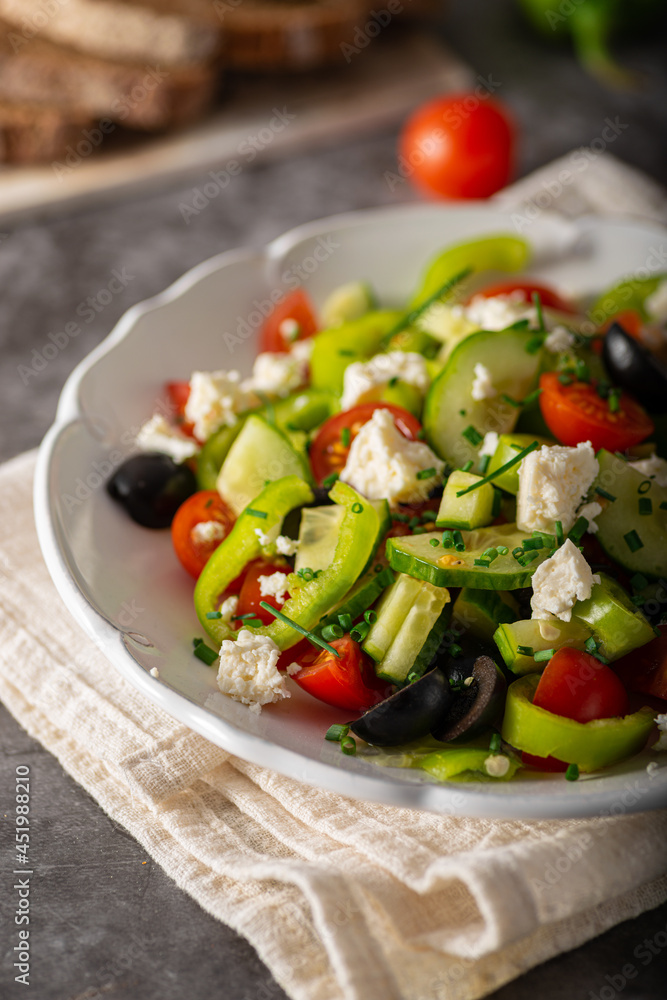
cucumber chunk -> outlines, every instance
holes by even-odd
[[[488,483],[461,497],[457,497],[457,492],[479,481],[481,477],[455,469],[450,475],[446,483],[436,521],[436,527],[470,530],[490,524],[493,519],[494,497],[494,486]]]
[[[220,470],[216,485],[219,493],[238,516],[263,489],[266,484],[290,475],[297,475],[312,485],[312,477],[306,460],[297,452],[283,433],[258,415],[250,415],[230,448]]]
[[[453,606],[453,619],[472,635],[479,639],[491,641],[497,629],[501,624],[514,622],[519,612],[519,606],[509,592],[486,590],[479,590],[466,587],[461,590]]]
[[[608,555],[616,562],[632,573],[641,573],[649,578],[658,578],[667,575],[667,490],[629,466],[624,460],[602,449],[597,456],[601,472],[593,487],[599,486],[616,498],[613,502],[598,494],[593,498],[603,505],[603,511],[595,519],[598,526],[596,537]],[[640,514],[640,500],[650,500],[651,513],[646,515]],[[641,544],[639,548],[635,548],[638,539]]]
[[[396,636],[411,607],[416,600],[421,590],[421,582],[404,574],[399,574],[393,585],[386,592],[376,610],[377,617],[362,644],[363,650],[377,662],[383,659]]]
[[[590,598],[585,601],[578,601],[573,608],[572,619],[589,627],[599,644],[599,652],[608,660],[613,661],[652,640],[655,636],[652,626],[641,612],[631,601],[625,590],[614,580],[605,574],[600,574],[600,583],[593,585]]]
[[[536,435],[513,433],[500,435],[497,447],[488,465],[487,474],[491,474],[500,468],[517,455],[521,451],[537,440],[540,445],[553,444],[554,440]],[[503,473],[494,480],[494,485],[511,494],[517,495],[519,488],[519,464],[516,464]]]
[[[316,630],[319,634],[325,626],[339,623],[338,619],[340,615],[349,615],[354,623],[366,610],[372,607],[384,591],[395,582],[395,574],[390,568],[385,566],[379,573],[371,571],[359,580],[335,609],[321,620]]]
[[[315,572],[329,566],[336,547],[340,526],[345,513],[345,509],[337,505],[328,505],[320,507],[307,507],[302,510],[299,532],[299,542],[295,563],[295,572],[308,567]],[[378,513],[379,523],[376,546],[391,527],[391,516],[387,500],[367,501]],[[375,549],[371,555],[371,562]]]
[[[334,327],[348,321],[357,319],[376,307],[376,300],[371,288],[366,282],[352,281],[333,290],[325,300],[320,311],[322,322],[325,328]]]
[[[432,384],[426,398],[423,423],[428,442],[440,457],[457,469],[471,459],[479,469],[478,451],[483,437],[487,432],[510,433],[515,425],[521,409],[503,400],[503,393],[516,400],[522,400],[535,387],[540,368],[541,352],[530,354],[525,347],[534,335],[529,330],[509,329],[497,332],[481,331],[468,337],[456,346],[449,357],[442,372]],[[472,400],[472,388],[476,364],[489,364],[496,396],[479,401]]]
[[[441,543],[442,534],[438,532],[387,539],[387,558],[392,568],[440,587],[467,587],[486,590],[514,590],[529,586],[534,571],[552,550],[547,549],[535,550],[537,558],[523,567],[512,554],[514,549],[521,546],[523,541],[531,536],[517,530],[516,524],[505,524],[461,532],[466,551],[458,551],[454,548],[444,549]],[[509,552],[497,556],[488,566],[475,565],[475,560],[483,559],[485,551],[498,546],[506,546]],[[437,547],[431,546],[431,540],[439,541]]]
[[[557,619],[542,622],[535,619],[530,619],[500,624],[493,636],[495,642],[507,667],[514,673],[518,675],[541,672],[548,661],[535,661],[533,656],[518,649],[531,649],[535,652],[551,649],[557,650],[563,646],[569,646],[584,652],[586,640],[592,636],[591,629],[576,621],[564,622]]]

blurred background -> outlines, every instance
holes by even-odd
[[[227,248],[264,243],[294,225],[334,213],[431,197],[487,197],[504,184],[585,146],[621,159],[662,184],[667,178],[667,41],[663,0],[294,0],[0,0],[0,459],[36,446],[52,421],[60,391],[71,369],[107,335],[127,307],[160,291],[193,265]],[[194,999],[218,991],[224,981],[228,997],[283,997],[249,946],[197,908],[143,853],[9,716],[0,708],[0,782],[13,775],[13,755],[30,753],[36,788],[32,818],[35,850],[50,878],[39,881],[35,908],[40,945],[33,968],[41,999],[94,996],[102,989],[101,971],[133,942],[132,963],[114,980],[113,995],[181,1000],[183,981]],[[502,989],[498,999],[583,997],[600,988],[605,972],[629,960],[638,941],[665,928],[667,908],[661,907]],[[624,990],[628,1000],[664,998],[664,975],[657,961]],[[459,124],[436,138],[447,108],[438,107],[435,124],[429,102],[458,95]],[[160,928],[161,948],[146,945],[153,928]]]

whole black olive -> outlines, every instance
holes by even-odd
[[[431,730],[433,737],[443,742],[452,742],[471,739],[492,726],[497,722],[503,711],[507,686],[504,676],[492,658],[488,656],[478,656],[471,674],[472,683],[461,691],[454,699],[450,709]]]
[[[449,683],[440,670],[436,668],[414,682],[404,687],[371,709],[350,725],[351,731],[371,745],[384,746],[394,746],[409,742],[426,736],[439,718],[446,712],[452,700]]]
[[[635,397],[649,412],[656,414],[667,414],[667,370],[650,351],[628,334],[618,323],[613,323],[604,338],[602,356],[605,367],[612,381]]]
[[[197,490],[196,478],[188,466],[178,465],[167,455],[160,453],[145,453],[128,458],[116,471],[107,484],[107,491],[112,498],[123,506],[133,520],[146,528],[159,529],[169,527],[177,510],[184,501]]]

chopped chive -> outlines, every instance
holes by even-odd
[[[423,523],[433,522],[435,518],[435,512],[433,511],[426,510],[421,512],[420,517]]]
[[[594,655],[597,651],[598,647],[598,643],[596,639],[591,635],[585,642],[585,650]]]
[[[422,440],[426,439],[425,438],[425,434],[424,429],[420,427],[416,435],[417,439]]]
[[[457,551],[465,551],[465,544],[460,530],[456,530],[453,532],[454,546]]]
[[[453,532],[450,530],[445,530],[442,535],[442,544],[444,548],[450,548],[454,547],[454,541]]]
[[[413,534],[416,535],[424,534],[428,532],[428,530],[425,526],[421,525],[419,525],[413,528]]]
[[[524,551],[533,550],[538,550],[544,548],[545,544],[543,539],[538,537],[534,538],[525,539],[522,543],[522,547]]]
[[[523,402],[515,399],[507,394],[502,392],[501,399],[509,405],[516,408],[520,408],[523,406]]]
[[[396,386],[398,382],[399,381],[398,376],[394,376],[388,381],[388,386],[392,388]]]
[[[573,376],[568,372],[562,372],[558,377],[558,382],[566,386],[570,385],[574,380]]]
[[[524,567],[531,563],[540,556],[540,551],[523,551],[522,557],[517,560]]]
[[[595,492],[600,496],[606,499],[611,502],[613,502],[616,500],[616,496],[597,486]]]
[[[470,425],[462,431],[462,436],[468,440],[471,445],[476,446],[482,443],[484,436],[472,425]]]
[[[472,468],[473,464],[473,460],[468,460],[461,469],[461,471],[465,472],[469,472]]]
[[[428,479],[436,475],[436,469],[433,467],[428,467],[430,468],[423,469],[417,472],[416,477],[419,480],[423,480]]]
[[[587,518],[581,515],[576,521],[574,525],[568,534],[568,538],[576,544],[580,541],[589,526],[589,522]]]
[[[433,548],[438,547],[440,543],[437,539],[433,538],[431,539],[430,540],[430,544]]]
[[[557,547],[558,546],[562,545],[564,541],[564,534],[561,520],[557,520],[555,523],[555,534]]]
[[[218,660],[218,654],[201,639],[194,647],[193,652],[196,657],[209,666],[213,665]]]
[[[222,614],[221,611],[206,612],[206,618],[210,620],[214,620],[222,618]]]
[[[482,558],[488,559],[490,563],[492,562],[498,557],[499,553],[497,549],[493,547],[486,549],[482,554]]]
[[[547,661],[551,659],[555,653],[555,648],[551,648],[546,650],[539,650],[534,653],[534,660],[537,662]]]
[[[648,580],[644,575],[640,573],[636,573],[630,580],[631,587],[635,590],[641,590],[645,589],[648,585]]]
[[[192,644],[194,648],[195,648],[202,643],[203,643],[203,639],[200,637],[194,637],[192,640]]]
[[[482,558],[476,558],[474,561],[474,565],[486,568],[490,567],[490,560]]]
[[[524,407],[530,405],[539,398],[542,392],[542,388],[537,388],[530,393],[523,399],[522,404]]]
[[[416,671],[411,671],[407,676],[406,680],[408,684],[412,684],[419,680],[422,675]]]
[[[543,347],[544,341],[544,335],[537,334],[529,339],[524,346],[524,350],[529,354],[535,354]]]
[[[518,645],[516,650],[522,655],[533,657],[534,653],[534,650],[532,646]]]
[[[373,610],[368,610],[364,612],[364,621],[370,625],[374,624],[377,620],[377,613]]]
[[[634,605],[641,608],[644,604],[645,598],[640,594],[633,594],[630,599]]]
[[[410,520],[410,515],[405,514],[398,512],[392,514],[392,519],[400,523],[408,523]]]
[[[631,552],[635,552],[642,548],[644,544],[641,539],[636,530],[634,529],[624,535],[623,537],[627,545]]]
[[[321,632],[322,638],[328,641],[338,639],[343,637],[344,633],[343,629],[339,625],[331,624],[324,627]]]
[[[604,399],[608,398],[611,387],[610,383],[605,380],[600,380],[597,384],[595,388],[597,393],[600,398]]]
[[[237,620],[243,621],[257,617],[253,612],[240,615],[234,615],[234,618]]]
[[[327,642],[303,627],[276,609],[265,601],[260,601],[260,607],[267,611],[273,616],[293,628],[315,645],[327,650],[338,658],[340,658],[338,651],[327,643]]]
[[[341,442],[344,448],[348,448],[350,445],[351,435],[351,431],[349,427],[344,427],[341,432]]]
[[[496,733],[492,733],[489,745],[489,749],[491,753],[498,753],[501,748],[501,739],[500,734]]]
[[[207,509],[210,508],[213,502],[213,498],[211,498],[207,500],[204,506],[206,510]]]
[[[609,392],[608,399],[608,407],[611,412],[618,412],[620,404],[621,389],[612,388]]]
[[[355,740],[351,737],[347,736],[340,741],[340,746],[343,754],[352,756],[356,754],[357,745]]]
[[[645,494],[650,491],[652,484],[652,480],[648,479],[641,482],[637,490],[638,494]]]
[[[338,616],[338,621],[341,628],[344,632],[349,632],[352,627],[353,623],[352,617],[349,613],[345,613]]]
[[[504,545],[499,545],[501,546],[497,546],[497,551],[499,555],[507,555],[509,551],[508,547]]]
[[[458,644],[452,644],[449,650],[449,653],[452,658],[457,658],[463,653],[463,648]]]
[[[600,662],[605,665],[609,665],[609,659],[604,657],[600,653],[596,651],[595,655],[594,653],[596,659]]]
[[[447,281],[441,286],[431,295],[426,298],[422,303],[404,315],[388,332],[383,339],[384,344],[388,343],[395,336],[409,326],[413,325],[416,319],[426,311],[431,305],[445,296],[467,277],[471,274],[473,268],[465,268]]]
[[[514,558],[518,560],[520,556],[522,556],[524,551],[522,547],[521,546],[517,546],[516,548],[512,550],[512,554]]]
[[[545,547],[550,548],[556,548],[556,540],[555,535],[537,530],[534,530],[532,533],[533,537],[540,538],[543,542]]]
[[[579,779],[579,768],[577,764],[573,763],[568,766],[565,773],[565,779],[568,781],[575,781]]]
[[[350,638],[354,641],[360,643],[365,639],[370,629],[368,622],[361,622],[350,631]]]
[[[651,515],[653,512],[653,506],[651,498],[645,497],[640,497],[638,501],[638,510],[640,515]]]
[[[351,509],[352,513],[353,513],[357,514],[362,512],[364,508],[362,504],[357,502],[352,505]]]
[[[334,472],[323,479],[322,484],[323,487],[328,490],[331,489],[339,477],[339,472]]]
[[[339,742],[346,737],[349,731],[349,725],[337,724],[333,724],[327,731],[324,738],[328,741]]]
[[[459,415],[462,416],[466,416],[467,414],[467,410],[465,409],[460,409],[459,411]]]
[[[411,517],[408,523],[408,527],[412,529],[413,529],[418,526],[419,522],[419,518],[416,516],[412,516],[414,517]]]
[[[590,372],[587,364],[581,359],[577,359],[575,363],[575,370],[578,381],[590,381]]]
[[[538,291],[534,291],[531,296],[536,311],[538,324],[538,329],[541,331],[545,331],[542,303],[540,294]]]
[[[252,616],[246,620],[245,625],[251,628],[258,628],[262,627],[264,623],[261,619]]]
[[[483,475],[486,473],[491,460],[491,455],[485,455],[480,457],[479,462],[479,466],[481,474]]]
[[[248,507],[247,506],[245,513],[251,516],[257,517],[262,519],[266,519],[268,515],[267,512],[261,511]]]
[[[539,441],[534,441],[506,463],[494,471],[462,490],[456,493],[457,497],[464,495],[478,488],[488,482],[492,482],[500,475],[515,465],[519,463],[530,453],[540,447]]]
[[[355,351],[348,349],[339,349],[338,352],[339,356],[353,357],[357,356]]]

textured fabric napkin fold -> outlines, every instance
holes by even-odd
[[[595,819],[557,822],[503,822],[450,817],[354,801],[306,786],[230,756],[173,720],[124,682],[70,617],[48,576],[36,539],[31,500],[34,454],[27,454],[0,467],[0,697],[23,726],[58,758],[66,770],[142,843],[164,870],[209,912],[247,937],[293,1000],[468,1000],[483,996],[527,969],[667,900],[666,811],[626,815]],[[638,199],[649,215],[657,203]],[[526,182],[522,182],[525,201],[532,197]]]

